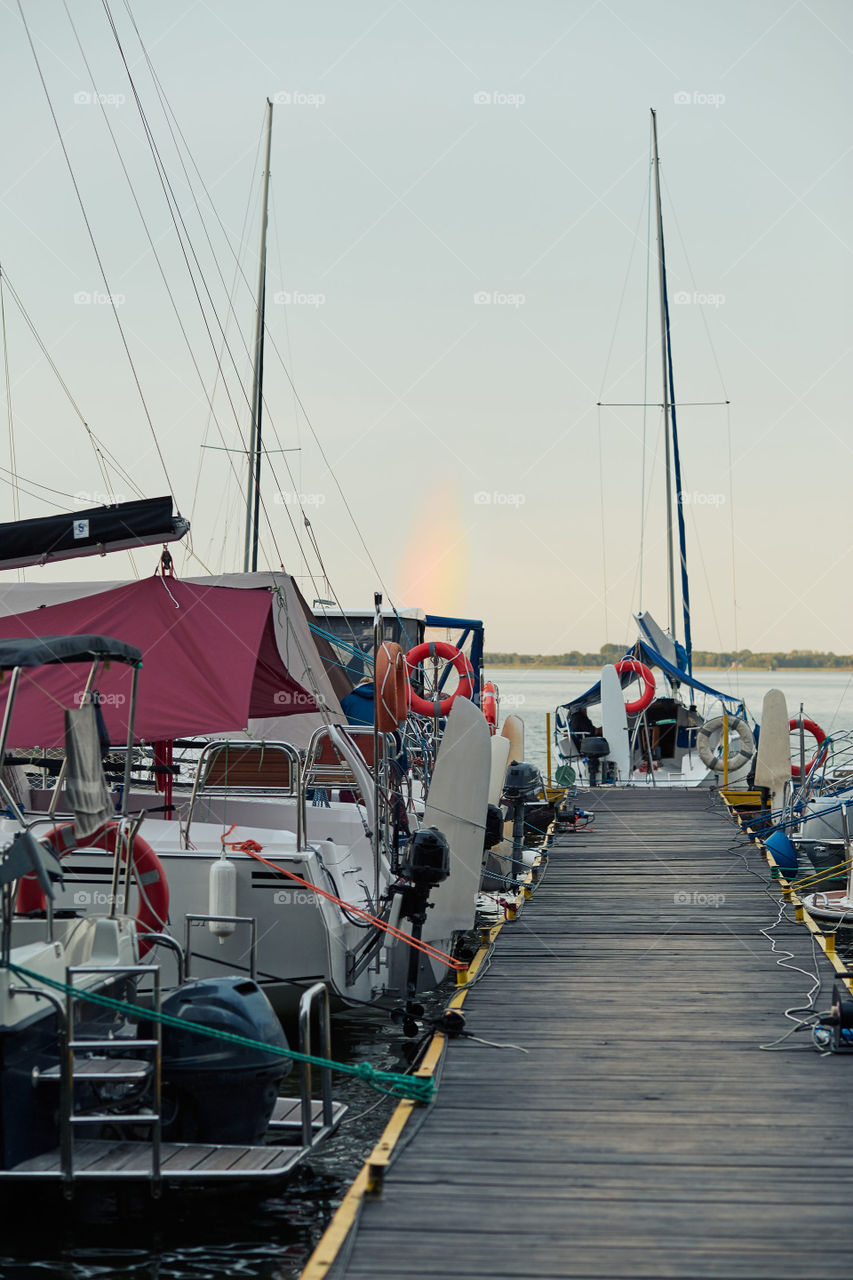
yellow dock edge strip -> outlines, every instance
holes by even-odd
[[[379,1140],[350,1186],[300,1275],[299,1280],[325,1280],[357,1223],[364,1198],[380,1190],[384,1169],[390,1164],[394,1150],[417,1104],[411,1100],[403,1100],[397,1106]],[[467,970],[459,973],[456,980],[463,988],[456,993],[447,1006],[448,1011],[457,1010],[461,1007],[479,970],[487,958],[498,935],[509,920],[515,918],[517,911],[513,911],[508,917],[481,933],[482,943]],[[447,1039],[443,1032],[435,1032],[415,1077],[433,1077],[441,1060]],[[543,858],[542,853],[523,880],[519,899],[528,898],[542,865]],[[548,848],[547,839],[542,851]]]
[[[847,966],[836,954],[834,933],[825,934],[820,924],[810,913],[797,893],[794,884],[783,875],[772,853],[752,828],[738,819],[735,806],[726,802],[730,813],[744,832],[754,838],[769,865],[777,870],[777,879],[783,897],[793,905],[796,921],[804,924],[820,947],[838,975],[845,981],[849,990],[853,995],[853,979]]]

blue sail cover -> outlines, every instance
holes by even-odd
[[[681,684],[725,702],[740,704],[740,697],[722,692],[703,683],[672,664],[659,653],[646,640],[638,640],[634,648],[625,655],[626,658],[637,658],[652,667],[659,667],[672,683]],[[560,707],[576,709],[598,704],[601,699],[601,687],[599,681],[586,692]],[[623,689],[635,678],[632,672],[626,672],[620,678]]]

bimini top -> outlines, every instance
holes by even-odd
[[[19,639],[0,639],[0,670],[10,670],[17,667],[36,667],[64,663],[87,662],[102,660],[116,661],[136,667],[142,663],[142,653],[138,648],[113,638],[100,635],[61,635],[35,637]]]
[[[637,658],[651,667],[658,667],[672,684],[680,684],[728,703],[740,704],[742,700],[739,696],[725,693],[703,683],[671,663],[665,658],[645,640],[639,639],[633,648],[624,657],[629,658]],[[599,681],[584,693],[562,706],[573,708],[581,708],[598,704],[601,700],[601,687]],[[621,683],[624,688],[636,677],[630,672],[625,672],[621,677]]]

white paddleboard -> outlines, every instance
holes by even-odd
[[[615,763],[618,781],[626,782],[630,776],[630,742],[624,694],[614,665],[608,664],[602,668],[601,683],[602,732],[609,745],[609,759]]]
[[[509,758],[510,746],[510,739],[497,735],[491,738],[491,768],[488,800],[490,804],[499,805],[504,785]]]
[[[492,760],[491,736],[483,713],[467,699],[457,698],[450,710],[426,801],[422,826],[439,828],[450,845],[450,877],[430,893],[430,901],[436,905],[428,911],[422,937],[428,941],[449,938],[454,931],[473,928],[483,857],[483,849]]]
[[[773,809],[781,807],[785,783],[791,779],[791,763],[789,733],[789,717],[785,696],[779,689],[767,690],[763,700],[755,775],[755,786],[770,788]]]

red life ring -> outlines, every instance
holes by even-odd
[[[498,692],[495,685],[490,681],[484,684],[481,700],[481,709],[489,726],[491,736],[496,733],[498,717]]]
[[[803,717],[802,722],[803,728],[812,735],[818,747],[824,742],[826,735],[822,728],[813,720]],[[800,764],[791,764],[791,773],[793,778],[800,778]],[[799,729],[799,717],[789,719],[789,731]],[[817,759],[817,752],[806,766],[807,773],[811,770]]]
[[[374,681],[376,725],[380,733],[387,733],[396,730],[400,722],[406,718],[408,699],[406,668],[401,646],[393,642],[386,641],[381,645],[377,654]]]
[[[431,717],[435,715],[437,706],[439,716],[447,716],[456,697],[470,698],[473,692],[474,678],[473,670],[465,654],[449,642],[442,641],[426,642],[414,647],[406,655],[406,667],[410,673],[426,658],[436,655],[450,661],[459,675],[459,684],[454,693],[438,701],[429,701],[421,697],[412,690],[409,675],[409,704],[412,710],[421,715]]]
[[[137,834],[133,840],[131,857],[140,892],[136,920],[139,937],[139,958],[146,954],[152,944],[143,936],[150,932],[161,932],[167,922],[170,894],[163,866],[150,844]],[[114,854],[118,830],[118,823],[109,823],[92,837],[79,844],[75,838],[74,823],[70,822],[54,827],[43,837],[53,848],[60,858],[78,848],[99,848]],[[21,878],[16,901],[16,913],[22,914],[45,909],[45,898],[33,873]]]
[[[627,658],[615,663],[615,669],[620,676],[625,671],[630,671],[640,676],[644,684],[644,689],[639,698],[632,702],[626,704],[626,715],[635,715],[647,708],[653,700],[655,693],[655,678],[650,668],[635,658]]]

